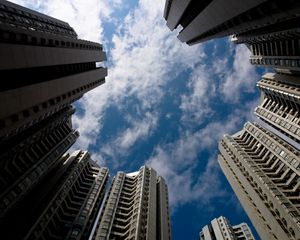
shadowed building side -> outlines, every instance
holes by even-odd
[[[271,33],[274,29],[282,31],[292,28],[288,21],[299,21],[300,4],[298,1],[288,0],[284,2],[279,0],[247,0],[243,1],[233,0],[207,0],[203,1],[191,0],[186,0],[182,1],[178,0],[166,0],[164,15],[168,26],[172,31],[180,25],[183,27],[178,36],[181,41],[191,45],[206,41],[212,39],[231,35],[235,34],[240,38],[247,35],[252,36],[258,35],[257,31]]]
[[[85,93],[104,83],[107,75],[107,69],[99,66],[97,63],[104,61],[107,57],[100,44],[77,39],[77,35],[73,29],[66,23],[31,10],[6,1],[0,0],[0,72],[1,76],[5,76],[2,80],[0,91],[0,139],[5,140],[10,137],[19,133],[67,106],[78,99]]]
[[[77,131],[72,128],[71,117],[75,110],[70,106],[52,115],[46,119],[41,121],[18,135],[5,142],[0,144],[0,148],[1,152],[0,157],[0,222],[5,219],[5,215],[20,201],[54,168],[59,164],[61,156],[74,144],[79,135]]]
[[[99,167],[95,162],[91,160],[88,153],[83,151],[77,151],[69,155],[67,155],[61,158],[59,164],[42,180],[39,183],[29,196],[25,198],[22,202],[14,208],[12,212],[1,225],[1,232],[2,236],[10,236],[6,239],[88,239],[101,204],[103,199],[108,178],[108,169]],[[16,225],[18,225],[18,231],[14,231]]]

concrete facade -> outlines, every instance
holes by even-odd
[[[243,223],[233,226],[232,227],[230,223],[225,217],[221,216],[220,217],[213,219],[210,224],[207,225],[202,228],[202,230],[199,235],[199,240],[254,240],[253,234],[252,233],[249,227],[246,223]]]
[[[0,171],[0,223],[5,220],[5,215],[20,201],[33,190],[35,186],[54,168],[59,164],[61,156],[69,149],[79,136],[78,132],[72,128],[71,117],[75,110],[71,106],[52,115],[48,118],[35,125],[31,128],[26,130],[21,134],[1,144],[1,149],[0,160],[1,164]]]
[[[2,76],[9,76],[9,78],[3,79],[0,89],[0,139],[4,140],[18,134],[33,125],[66,107],[78,99],[85,93],[104,83],[107,73],[107,69],[102,67],[98,67],[98,63],[106,60],[106,55],[100,44],[78,39],[75,31],[67,23],[6,1],[1,0],[0,3],[0,72]]]
[[[118,172],[114,179],[108,196],[105,203],[105,206],[101,214],[101,219],[98,224],[94,237],[94,239],[145,239],[154,240],[152,239],[166,240],[171,239],[171,232],[169,214],[167,187],[162,177],[158,177],[155,170],[146,166],[142,166],[138,172],[131,173],[127,174],[123,172]]]
[[[57,239],[88,239],[101,204],[103,199],[108,178],[108,169],[99,167],[95,162],[91,160],[89,154],[85,151],[76,151],[69,156],[64,165],[69,167],[63,167],[66,169],[59,169],[62,175],[56,184],[55,193],[53,196],[51,195],[48,203],[33,226],[32,226],[25,239],[49,239],[49,237]]]
[[[252,36],[264,31],[270,33],[270,29],[280,31],[284,31],[293,26],[287,21],[299,21],[299,15],[300,5],[298,1],[288,0],[285,2],[278,0],[247,0],[243,1],[233,0],[207,0],[203,1],[191,0],[179,1],[181,0],[166,0],[164,16],[167,22],[167,26],[172,30],[176,28],[180,25],[183,27],[178,36],[181,41],[191,45],[215,38],[227,36],[235,34],[237,38],[241,38],[247,35]]]
[[[293,239],[295,240],[300,238],[300,199],[299,195],[300,187],[300,152],[289,144],[277,136],[258,124],[254,124],[247,122],[243,130],[232,136],[227,135],[223,137],[219,145],[220,154],[218,158],[219,163],[224,173],[233,189],[256,229],[262,239]]]
[[[300,78],[296,76],[274,73],[266,73],[262,78],[257,84],[262,93],[261,102],[259,106],[255,110],[255,114],[262,120],[298,143],[300,143],[300,118],[299,114],[300,110]]]
[[[52,169],[47,175],[44,180],[40,180],[34,190],[17,206],[12,211],[0,225],[2,239],[59,239],[63,240],[68,239],[88,239],[104,196],[106,186],[108,179],[108,169],[99,167],[90,157],[88,153],[83,151],[75,151],[74,153],[64,155],[60,160],[56,168]],[[14,229],[18,225],[18,232]]]

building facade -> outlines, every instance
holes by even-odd
[[[167,26],[172,30],[181,25],[182,29],[178,36],[181,41],[191,45],[215,38],[227,36],[235,34],[237,39],[250,37],[266,33],[277,32],[281,32],[298,26],[299,18],[300,5],[298,1],[290,0],[283,2],[279,0],[246,0],[242,1],[234,0],[207,0],[203,1],[191,0],[166,0],[164,16],[167,22]]]
[[[300,151],[258,124],[248,123],[244,126],[243,130],[231,136],[225,135],[220,142],[219,147],[220,153],[218,157],[219,164],[233,189],[256,229],[262,239],[293,239],[295,240],[300,238],[300,199],[299,195],[300,187]]]
[[[2,142],[0,145],[0,200],[0,221],[4,219],[5,215],[20,201],[54,168],[58,165],[62,156],[75,142],[79,135],[77,131],[72,128],[71,117],[75,110],[70,106],[59,111],[16,136],[12,137],[9,141]]]
[[[5,239],[73,239],[88,239],[90,235],[104,196],[108,178],[108,170],[99,166],[92,160],[87,152],[81,151],[77,151],[71,154],[68,154],[62,157],[58,166],[49,173],[44,180],[40,182],[28,197],[21,202],[5,220],[1,224],[1,236]],[[18,231],[15,230],[15,226],[18,226]]]
[[[98,224],[94,237],[94,239],[149,239],[166,240],[171,239],[171,232],[169,214],[167,185],[165,183],[163,177],[158,177],[155,170],[146,166],[142,166],[138,172],[130,173],[118,172],[114,179],[103,209],[101,216],[101,219]]]
[[[262,120],[295,141],[295,142],[300,143],[300,93],[300,82],[299,77],[291,75],[282,74],[274,73],[266,73],[262,78],[257,84],[262,93],[261,102],[259,106],[255,110],[255,114]]]
[[[213,219],[210,224],[207,225],[203,227],[199,235],[200,235],[200,240],[254,240],[253,234],[252,233],[249,227],[246,223],[243,223],[233,226],[230,223],[225,217],[221,216],[220,217]]]
[[[67,23],[9,2],[0,0],[0,73],[3,77],[0,92],[0,140],[4,140],[19,133],[64,108],[81,97],[85,93],[104,83],[107,73],[107,69],[99,66],[99,63],[107,58],[100,44],[78,39],[76,33]]]
[[[262,33],[257,36],[247,36],[250,34],[243,36],[233,36],[232,41],[236,43],[246,43],[251,52],[250,63],[262,67],[271,67],[291,73],[299,73],[300,69],[300,45],[299,41],[300,37],[300,31],[298,27],[294,29],[289,29],[284,31],[280,31],[268,33]],[[297,18],[297,23],[299,20]]]

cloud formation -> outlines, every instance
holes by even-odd
[[[222,135],[226,133],[232,133],[236,130],[236,126],[249,117],[249,108],[244,108],[246,109],[237,111],[222,121],[208,123],[204,128],[194,132],[183,132],[179,139],[173,142],[163,145],[158,145],[153,154],[146,163],[155,169],[166,179],[168,186],[170,198],[170,202],[173,207],[196,201],[200,204],[207,205],[214,199],[222,197],[226,192],[222,187],[220,180],[220,169],[218,165],[216,156],[217,144]],[[198,159],[198,156],[205,151],[209,151],[211,156],[209,159]],[[177,193],[180,188],[180,194]]]
[[[222,84],[222,88],[221,90],[224,96],[224,99],[228,102],[233,102],[237,103],[240,99],[242,92],[254,92],[256,87],[254,83],[258,81],[259,77],[255,70],[254,66],[250,64],[249,60],[250,54],[250,50],[244,45],[236,45],[235,50],[233,65],[232,71],[225,73],[223,72],[224,76],[224,80]]]
[[[126,99],[133,97],[137,99],[142,110],[143,111],[153,112],[155,108],[165,94],[163,88],[183,70],[193,68],[203,55],[201,46],[189,47],[187,45],[180,43],[176,37],[176,33],[172,33],[165,25],[165,21],[162,17],[163,2],[159,0],[150,1],[142,0],[134,10],[129,13],[114,34],[112,38],[112,45],[114,46],[109,53],[109,71],[106,83],[102,86],[85,95],[80,103],[85,110],[84,116],[75,116],[74,121],[74,125],[79,128],[81,135],[77,145],[86,148],[96,143],[96,137],[101,130],[102,123],[101,120],[106,108],[112,104],[122,108]]]
[[[127,119],[127,123],[131,126],[118,132],[118,133],[113,139],[109,141],[99,148],[98,152],[96,154],[101,156],[100,159],[106,158],[110,160],[109,164],[115,169],[120,169],[126,162],[122,161],[124,157],[128,155],[134,146],[139,143],[148,139],[152,134],[157,124],[158,116],[154,115],[147,111],[141,119],[133,118],[129,115]]]
[[[199,65],[192,70],[191,76],[188,82],[189,93],[181,95],[181,101],[180,108],[182,112],[182,116],[181,119],[183,123],[188,124],[195,125],[195,124],[199,125],[206,119],[207,119],[212,112],[212,110],[209,105],[211,98],[215,96],[216,92],[216,85],[215,87],[216,82],[213,76],[207,71],[207,67],[204,65]]]
[[[183,72],[188,72],[186,82],[188,91],[174,97],[178,99],[178,108],[181,112],[180,120],[178,125],[182,124],[185,128],[179,130],[179,137],[169,142],[156,145],[150,158],[143,160],[158,171],[167,180],[172,207],[195,201],[207,204],[213,199],[227,194],[222,189],[220,179],[220,171],[216,160],[217,142],[224,133],[233,132],[240,123],[250,117],[249,111],[252,107],[252,102],[244,105],[242,111],[237,111],[223,119],[214,119],[199,129],[200,125],[217,111],[210,106],[213,100],[238,104],[242,93],[254,91],[255,82],[258,78],[253,68],[248,61],[249,57],[249,51],[245,46],[230,47],[227,55],[234,56],[233,63],[226,55],[222,58],[216,59],[218,47],[214,46],[213,54],[214,59],[210,65],[206,64],[207,57],[204,50],[205,44],[191,47],[181,43],[177,38],[177,33],[167,29],[163,16],[164,1],[158,0],[140,0],[137,6],[126,15],[123,22],[112,18],[114,12],[124,4],[122,0],[91,0],[87,1],[77,0],[15,0],[14,2],[27,6],[68,22],[76,30],[80,38],[103,43],[113,47],[106,50],[108,55],[108,76],[105,84],[86,94],[75,106],[80,110],[73,118],[74,127],[79,129],[81,135],[74,148],[90,149],[93,157],[102,165],[106,165],[108,158],[113,168],[118,169],[122,164],[118,158],[127,156],[138,142],[142,141],[146,142],[149,137],[153,135],[158,127],[161,117],[157,108],[168,90],[167,86]],[[121,129],[106,142],[99,144],[97,140],[101,134],[105,116],[110,106],[116,107],[122,114],[123,120],[129,126]],[[104,36],[104,22],[119,22],[118,27],[113,32],[111,42]],[[128,105],[133,97],[138,110],[133,114],[126,113]],[[200,154],[209,151],[211,155],[208,159],[198,159]],[[171,120],[173,112],[167,112],[167,118]],[[177,188],[181,188],[181,195],[177,194]]]

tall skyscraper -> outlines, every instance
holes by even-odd
[[[87,152],[76,152],[69,156],[64,154],[78,138],[79,134],[72,126],[71,117],[75,110],[70,104],[80,98],[83,94],[104,83],[108,70],[99,65],[107,57],[100,44],[78,39],[75,31],[67,23],[9,2],[0,0],[0,73],[2,77],[0,87],[0,220],[1,238],[6,239],[88,239],[104,196],[104,192],[108,177],[108,170],[100,167],[91,160]]]
[[[87,152],[81,151],[77,151],[69,155],[62,157],[58,166],[51,171],[43,181],[40,181],[36,187],[28,197],[23,200],[1,224],[1,238],[6,239],[59,239],[63,240],[68,239],[88,239],[92,229],[103,199],[108,178],[108,169],[100,167],[92,160]]]
[[[20,201],[54,168],[59,164],[61,156],[69,149],[76,140],[79,135],[77,131],[72,128],[71,120],[71,116],[74,112],[74,108],[70,106],[59,111],[16,136],[12,137],[11,139],[0,144],[0,200],[0,220]]]
[[[3,141],[19,133],[40,121],[68,106],[87,92],[103,83],[107,74],[107,69],[99,66],[99,63],[107,58],[100,44],[78,39],[75,31],[67,23],[34,11],[6,1],[0,0],[0,73],[2,77],[0,91],[0,141]]]
[[[259,106],[255,109],[255,113],[259,118],[295,141],[300,143],[300,114],[299,116],[300,108],[300,83],[299,78],[291,75],[280,74],[276,73],[266,73],[262,78],[257,84],[262,93],[261,102]]]
[[[94,239],[100,240],[105,239],[133,239],[166,240],[171,239],[171,232],[169,215],[168,198],[167,185],[162,177],[158,177],[155,170],[146,166],[142,166],[138,172],[128,173],[118,172],[114,179],[101,216],[101,220],[98,224],[94,237]]]
[[[182,29],[178,36],[181,41],[191,45],[215,38],[227,36],[235,34],[237,38],[256,36],[262,34],[276,32],[282,32],[292,28],[298,28],[300,5],[299,1],[291,0],[284,1],[278,0],[206,0],[202,1],[194,0],[166,0],[164,13],[164,17],[167,21],[167,26],[172,30],[181,25]]]
[[[199,235],[200,235],[200,240],[254,240],[253,234],[252,233],[249,227],[246,223],[243,223],[233,226],[230,223],[225,217],[221,216],[220,217],[213,219],[210,224],[207,225],[202,228],[202,230]]]
[[[278,69],[283,70],[289,73],[296,73],[300,71],[300,49],[299,36],[300,36],[298,24],[299,20],[299,17],[296,17],[289,19],[285,22],[274,26],[273,25],[261,28],[256,31],[252,31],[248,33],[237,34],[232,37],[232,41],[236,43],[245,43],[251,51],[250,62],[255,65],[266,67],[273,67]],[[288,16],[292,12],[288,11],[284,13]],[[298,15],[299,16],[300,11],[298,6]]]
[[[248,123],[244,126],[243,130],[231,136],[224,136],[219,145],[220,154],[218,158],[219,163],[224,173],[233,189],[262,239],[300,239],[300,200],[299,196],[300,188],[300,151],[258,124]]]

